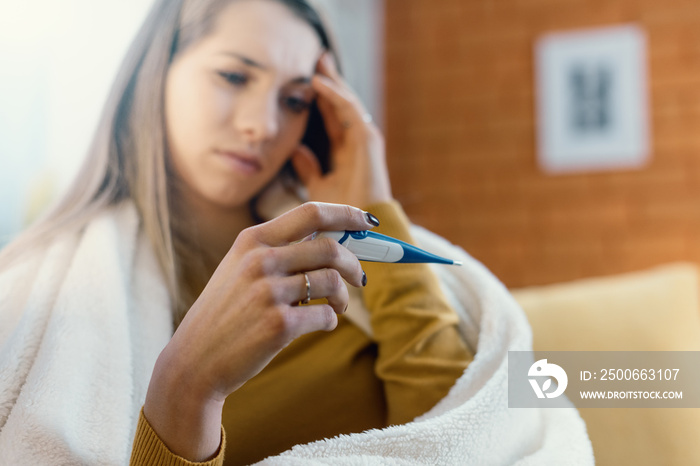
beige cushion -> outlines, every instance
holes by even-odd
[[[688,263],[674,263],[644,271],[614,276],[580,280],[566,283],[510,290],[526,312],[533,330],[533,348],[542,351],[620,351],[624,350],[645,351],[700,351],[700,310],[698,284],[698,266]],[[697,446],[697,434],[700,430],[700,409],[580,409],[586,422],[598,465],[634,464],[639,465],[680,464],[700,464],[700,450]]]

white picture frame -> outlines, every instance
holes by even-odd
[[[641,168],[647,164],[650,151],[646,48],[646,34],[639,26],[629,24],[617,26],[546,34],[537,40],[535,46],[537,147],[538,163],[543,171],[553,174]]]

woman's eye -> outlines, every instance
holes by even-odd
[[[238,86],[246,84],[248,81],[248,76],[242,73],[237,73],[219,72],[218,74],[224,79],[231,84]]]
[[[285,106],[295,113],[301,113],[309,109],[312,104],[303,99],[296,97],[287,97],[282,99]]]

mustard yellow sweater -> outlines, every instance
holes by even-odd
[[[191,463],[171,453],[150,427],[142,412],[139,419],[132,452],[131,464],[168,465],[204,464],[209,465],[249,464],[288,449],[295,445],[337,435],[408,422],[431,408],[445,395],[473,358],[457,330],[457,317],[442,295],[436,278],[425,264],[383,264],[363,262],[369,281],[363,290],[365,305],[370,312],[373,335],[371,339],[347,319],[340,315],[338,327],[332,333],[316,332],[297,339],[281,352],[264,370],[227,398],[223,412],[222,446],[217,456],[207,463]],[[382,221],[376,231],[410,242],[409,221],[397,203],[382,203],[367,208]]]

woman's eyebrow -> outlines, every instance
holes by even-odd
[[[234,52],[229,51],[225,52],[222,52],[222,55],[232,56],[238,59],[247,65],[263,70],[267,70],[267,67],[260,63],[244,55]]]
[[[245,64],[262,70],[267,71],[268,69],[265,65],[237,52],[226,51],[228,52],[222,52],[223,55],[231,56],[240,60]],[[312,76],[300,76],[290,80],[290,84],[311,84]]]

